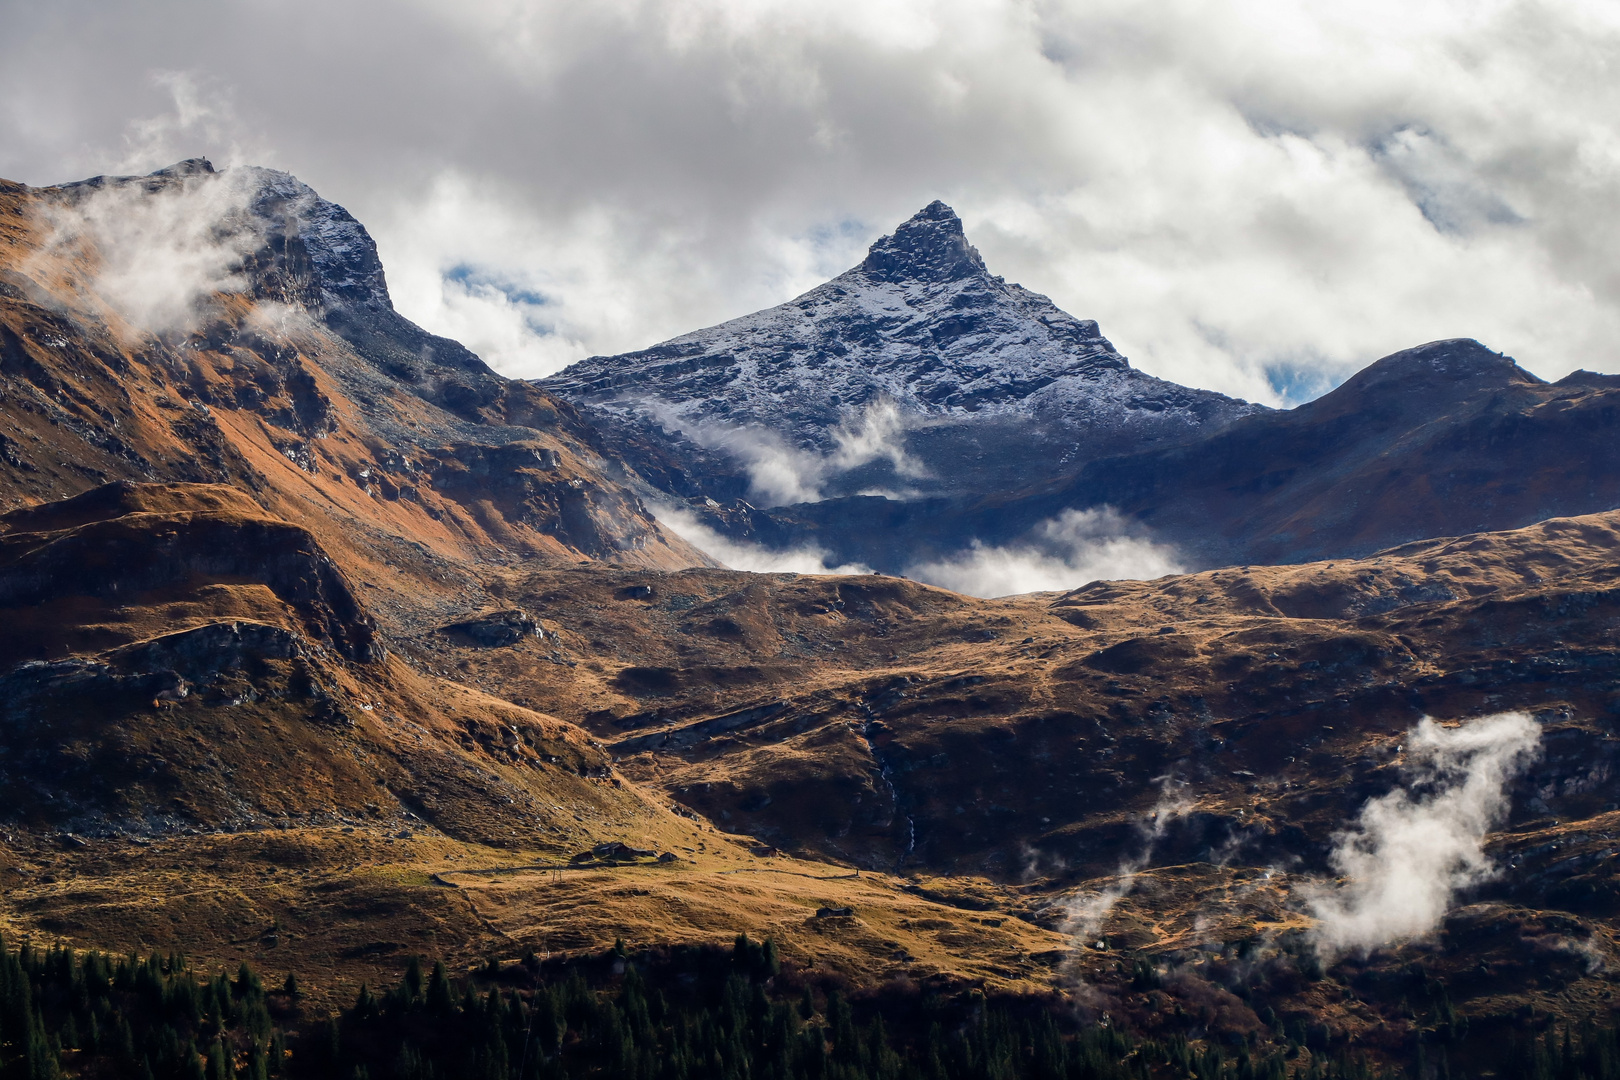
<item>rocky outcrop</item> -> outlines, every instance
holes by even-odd
[[[520,609],[508,609],[449,624],[442,629],[447,633],[463,637],[480,646],[490,648],[511,646],[527,638],[540,636],[543,632],[541,622]]]

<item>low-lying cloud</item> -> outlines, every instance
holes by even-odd
[[[246,170],[228,170],[222,173],[203,173],[180,178],[153,192],[140,183],[112,185],[65,200],[46,204],[41,212],[50,233],[31,266],[36,270],[57,259],[82,259],[92,267],[91,288],[101,301],[137,329],[159,334],[192,329],[208,299],[217,293],[243,289],[247,283],[241,271],[244,258],[262,244],[262,234],[247,209],[254,179]]]
[[[1354,825],[1338,836],[1331,860],[1344,883],[1321,891],[1309,903],[1317,922],[1313,934],[1319,951],[1331,955],[1348,950],[1364,950],[1429,934],[1438,926],[1459,890],[1487,880],[1495,870],[1482,845],[1486,835],[1509,811],[1507,783],[1539,755],[1541,728],[1527,713],[1511,712],[1476,719],[1455,727],[1446,727],[1427,717],[1411,730],[1406,744],[1414,774],[1407,785],[1366,803]]]
[[[827,488],[838,476],[878,461],[887,461],[898,479],[920,479],[927,475],[925,468],[906,453],[904,442],[907,420],[893,400],[879,399],[857,411],[849,410],[831,432],[833,447],[827,454],[793,445],[777,432],[756,425],[740,426],[687,420],[666,403],[654,400],[640,402],[639,407],[654,415],[666,430],[677,432],[708,449],[721,450],[733,457],[749,475],[751,499],[766,507],[821,501]],[[900,495],[905,492],[873,491],[862,493]]]
[[[705,525],[691,512],[674,505],[653,503],[649,507],[662,525],[730,569],[760,573],[849,574],[868,574],[872,569],[862,564],[829,565],[827,551],[813,546],[804,546],[780,551],[729,538]]]
[[[990,546],[976,541],[962,554],[909,566],[907,576],[974,596],[992,597],[1042,591],[1074,589],[1094,580],[1144,580],[1185,572],[1174,548],[1133,533],[1126,520],[1110,507],[1069,511],[1038,526],[1026,540],[1007,546]]]

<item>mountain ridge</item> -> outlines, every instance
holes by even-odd
[[[1607,511],[1620,505],[1620,461],[1614,437],[1620,424],[1620,378],[1581,372],[1549,384],[1472,339],[1446,339],[1390,354],[1311,403],[1244,417],[1198,440],[1099,457],[1074,472],[984,493],[904,499],[865,495],[770,508],[692,505],[692,514],[718,531],[772,549],[819,548],[830,564],[861,562],[897,574],[932,558],[949,558],[972,544],[1019,545],[1043,524],[1069,511],[1109,508],[1134,532],[1171,546],[1190,568],[1363,557],[1377,550],[1434,536],[1524,527],[1547,518]]]

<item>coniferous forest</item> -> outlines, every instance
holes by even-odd
[[[343,1080],[554,1080],[595,1077],[635,1080],[1128,1080],[1171,1077],[1193,1080],[1347,1080],[1404,1077],[1433,1080],[1472,1074],[1451,1068],[1447,1047],[1417,1049],[1411,1062],[1378,1067],[1348,1055],[1311,1054],[1294,1041],[1269,1049],[1135,1038],[1102,1022],[1083,1020],[1056,998],[988,1000],[975,991],[949,997],[896,990],[852,996],[782,968],[773,943],[738,938],[731,949],[687,948],[652,957],[630,957],[621,944],[606,956],[553,969],[531,956],[519,965],[491,963],[457,978],[442,964],[411,960],[397,986],[377,991],[364,986],[342,1013],[313,1015],[293,974],[271,987],[244,962],[235,973],[200,974],[179,954],[117,957],[62,948],[0,947],[0,1080],[48,1080],[72,1076],[175,1080],[268,1080],[273,1077]],[[1508,1080],[1620,1080],[1620,1040],[1613,1029],[1551,1027],[1500,1054],[1494,1072]]]

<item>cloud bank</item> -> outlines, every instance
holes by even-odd
[[[1109,506],[1098,509],[1070,510],[1039,525],[1024,542],[1008,546],[987,546],[975,540],[967,551],[952,557],[917,564],[906,569],[909,577],[982,598],[1040,591],[1075,589],[1093,580],[1147,580],[1185,571],[1173,548],[1130,533],[1126,520]]]
[[[1620,277],[1610,240],[1620,226],[1620,8],[1600,0],[1396,0],[1138,4],[1117,0],[748,1],[358,0],[212,6],[202,19],[194,2],[0,1],[0,175],[38,185],[115,170],[144,171],[193,155],[286,168],[351,210],[377,234],[399,310],[433,330],[461,338],[510,375],[542,375],[586,354],[628,350],[784,300],[855,263],[870,242],[937,196],[955,205],[991,267],[1100,325],[1138,366],[1161,376],[1273,403],[1317,392],[1377,356],[1436,337],[1475,336],[1553,378],[1576,366],[1620,371]]]
[[[1438,927],[1457,891],[1488,879],[1494,869],[1482,847],[1487,832],[1507,815],[1507,783],[1539,754],[1541,728],[1527,713],[1512,712],[1479,718],[1449,729],[1426,717],[1409,734],[1407,745],[1414,772],[1412,783],[1366,803],[1354,825],[1339,836],[1330,859],[1345,883],[1315,896],[1309,904],[1317,922],[1313,935],[1319,950],[1330,955],[1352,949],[1364,950],[1424,935]]]
[[[1128,533],[1126,521],[1108,506],[1097,510],[1071,510],[1038,526],[1025,543],[1006,547],[975,543],[957,556],[907,567],[905,576],[969,595],[987,598],[1030,592],[1074,589],[1094,580],[1147,579],[1183,572],[1172,548]],[[726,536],[705,525],[697,516],[679,505],[655,502],[650,506],[661,524],[731,569],[758,572],[788,572],[814,574],[867,574],[873,569],[861,563],[834,564],[829,553],[816,545],[780,550]]]
[[[707,527],[694,515],[682,508],[668,504],[651,503],[650,508],[661,524],[730,569],[760,573],[869,574],[872,569],[862,564],[829,565],[827,551],[809,546],[787,550],[774,550],[759,545],[733,540]]]

